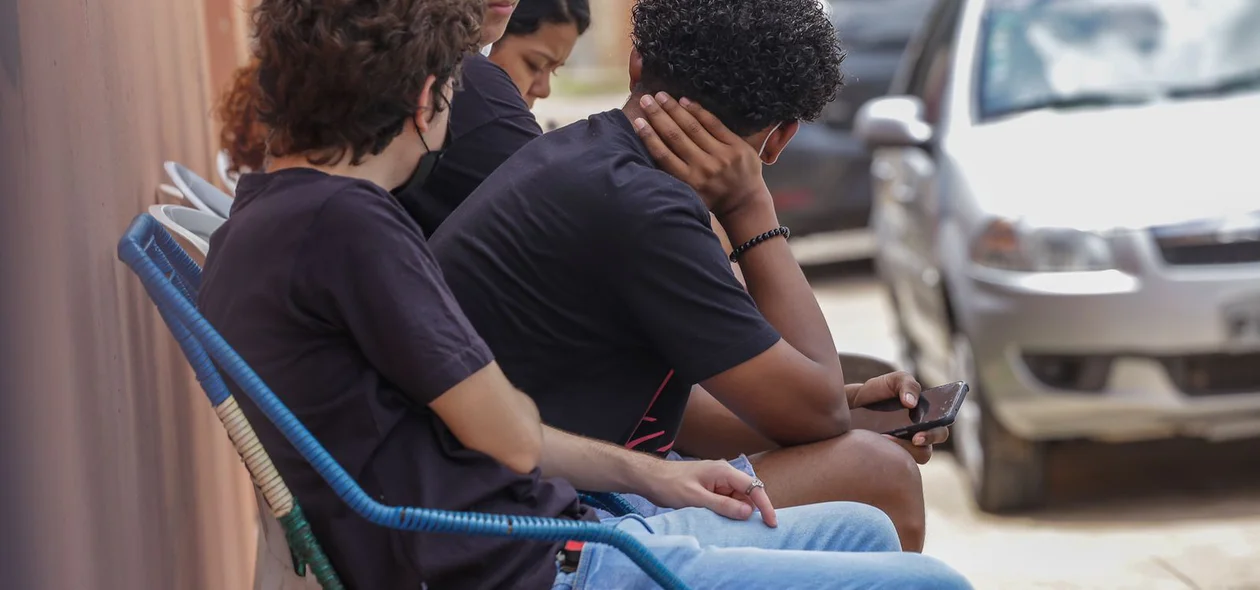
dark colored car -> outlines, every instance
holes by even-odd
[[[846,84],[838,99],[829,105],[820,120],[804,125],[774,166],[765,168],[765,179],[774,197],[780,219],[797,236],[826,233],[838,238],[822,252],[808,258],[846,259],[869,257],[871,240],[864,239],[871,207],[870,152],[852,132],[853,117],[862,103],[886,93],[904,49],[931,7],[933,0],[832,0],[829,6],[847,56],[844,63]]]

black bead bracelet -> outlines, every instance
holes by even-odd
[[[789,228],[785,226],[781,226],[777,228],[766,232],[749,240],[732,251],[729,258],[732,263],[737,263],[740,256],[759,244],[773,238],[781,235],[786,239],[790,238],[791,232]]]

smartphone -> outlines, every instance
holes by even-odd
[[[907,409],[900,399],[893,398],[851,410],[855,423],[861,423],[864,428],[905,439],[911,438],[915,433],[953,424],[963,401],[970,387],[963,381],[956,382],[924,390],[920,394],[918,403],[914,409]]]

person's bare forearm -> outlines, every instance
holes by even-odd
[[[697,458],[715,460],[729,460],[742,454],[750,455],[778,448],[776,444],[762,435],[742,420],[701,387],[695,386],[692,391],[674,448],[680,453]]]
[[[607,443],[579,436],[544,425],[543,432],[542,472],[545,477],[557,477],[567,480],[576,488],[583,491],[632,493],[647,496],[652,493],[654,468],[664,461],[656,457]]]
[[[779,332],[785,341],[802,354],[832,372],[837,384],[843,385],[843,378],[833,339],[813,292],[784,238],[775,237],[744,252],[738,262],[748,291],[765,317]],[[738,247],[754,237],[779,227],[779,220],[767,195],[719,220],[734,247]]]
[[[542,471],[544,476],[566,478],[576,489],[584,491],[634,493],[661,507],[681,509],[691,507],[705,508],[728,518],[746,520],[752,516],[754,509],[761,511],[764,522],[772,528],[777,522],[773,507],[763,490],[753,491],[751,496],[744,497],[739,491],[752,489],[754,479],[724,461],[669,461],[544,426]]]
[[[694,396],[687,409],[687,421],[683,425],[676,448],[689,448],[694,456],[709,457],[716,453],[726,456],[759,452],[780,446],[812,442],[842,434],[849,429],[848,404],[837,392],[844,378],[840,366],[831,362],[836,358],[831,338],[812,292],[805,283],[808,301],[795,311],[814,312],[820,317],[812,325],[823,329],[806,332],[803,338],[796,328],[801,317],[794,312],[785,317],[773,313],[782,306],[765,305],[766,292],[772,299],[779,294],[763,286],[777,284],[774,276],[759,283],[763,288],[751,293],[764,315],[782,334],[786,343],[816,365],[815,377],[805,381],[814,385],[794,390],[814,403],[805,402],[808,409],[801,408],[797,416],[833,416],[833,420],[798,420],[789,431],[768,429],[768,424],[759,424],[759,429],[741,419],[729,408],[709,395]],[[757,216],[747,219],[736,231],[751,237],[764,232],[761,227],[778,227],[778,221],[772,206],[768,206]],[[786,263],[770,261],[767,266],[797,272],[796,276],[787,275],[789,280],[798,279],[803,284],[805,279],[785,243],[781,245],[792,259]],[[716,216],[713,221],[713,228],[727,253],[733,249],[731,236]],[[749,285],[739,264],[732,264],[735,276],[748,291]],[[749,260],[747,251],[742,262],[751,266],[759,263]],[[800,290],[788,292],[786,300],[798,295]],[[739,222],[737,213],[726,217],[733,222]],[[783,331],[784,322],[790,322],[788,329]],[[812,422],[816,428],[804,428]],[[763,243],[752,249],[771,245]],[[787,242],[773,237],[771,241]],[[807,331],[812,324],[805,323]]]
[[[512,387],[496,363],[492,362],[429,403],[430,407],[465,447],[483,453],[518,473],[529,473],[540,465],[543,443],[542,427],[538,410],[531,398]]]

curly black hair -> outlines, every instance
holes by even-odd
[[[273,156],[304,154],[313,165],[337,162],[349,154],[351,164],[359,164],[367,154],[380,154],[403,130],[406,123],[414,117],[425,82],[430,75],[437,77],[433,89],[434,104],[441,108],[443,87],[457,76],[462,57],[478,45],[486,0],[262,0],[254,11],[255,53],[259,63],[259,119],[272,130],[268,151]]]
[[[819,0],[640,0],[632,10],[633,43],[643,61],[639,92],[664,91],[677,98],[686,97],[699,102],[738,135],[747,136],[780,122],[816,120],[826,105],[835,99],[844,81],[840,68],[844,55],[836,32]]]
[[[520,0],[506,28],[506,35],[521,36],[536,33],[543,23],[566,24],[571,23],[575,25],[580,36],[589,28],[591,20],[588,0]]]

